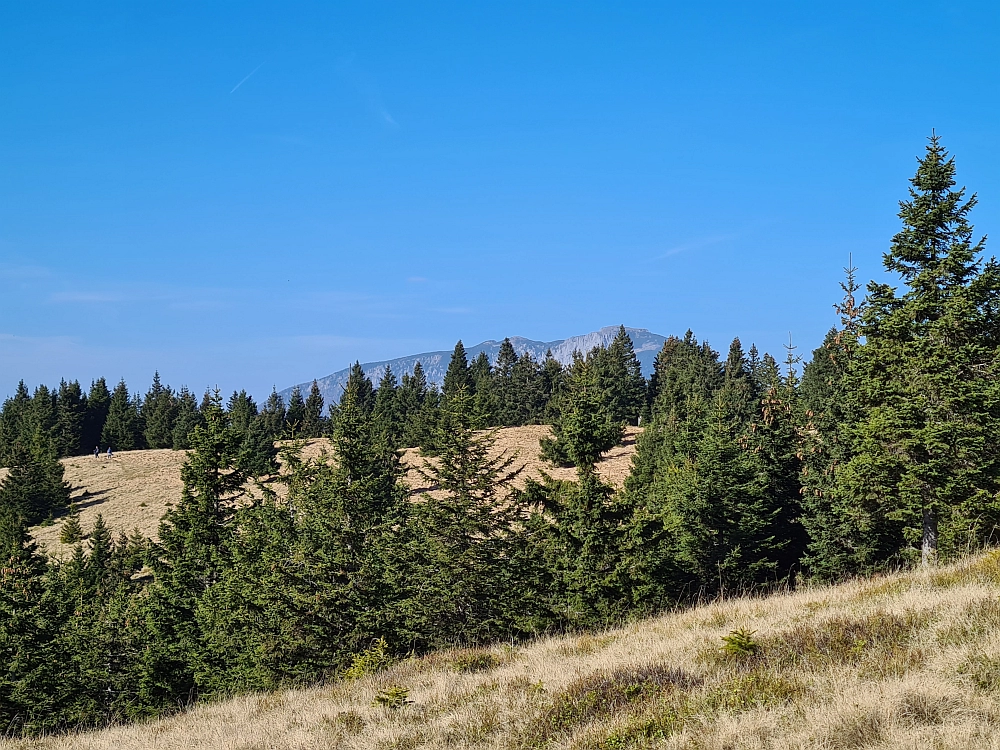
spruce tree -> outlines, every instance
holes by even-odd
[[[905,556],[909,545],[918,548],[922,564],[933,565],[943,544],[946,557],[995,537],[1000,520],[1000,510],[994,500],[998,486],[998,464],[995,447],[1000,441],[998,330],[995,312],[1000,304],[1000,270],[995,260],[982,261],[985,240],[974,241],[968,215],[977,202],[975,194],[966,200],[964,188],[955,190],[955,164],[933,134],[911,182],[909,200],[900,202],[901,231],[895,235],[883,261],[887,271],[900,275],[905,288],[901,295],[889,284],[869,283],[868,304],[861,331],[864,339],[850,376],[851,394],[860,419],[851,430],[853,456],[839,476],[841,491],[854,504],[903,525],[903,538],[896,541],[897,550]]]
[[[101,435],[101,443],[117,451],[133,450],[141,447],[139,415],[134,402],[131,398],[125,381],[121,380],[113,391],[109,402],[108,413]]]
[[[32,402],[30,394],[23,380],[20,380],[14,396],[5,400],[0,417],[0,459],[4,465],[8,465],[14,446],[18,444],[26,444],[31,438],[34,433],[34,429],[31,415],[32,409]]]
[[[272,392],[265,403],[261,410],[261,417],[266,430],[273,440],[278,440],[284,438],[285,428],[286,411],[284,402],[282,398],[277,392],[275,388],[272,388]]]
[[[195,428],[203,422],[196,397],[186,387],[182,387],[177,395],[177,408],[172,435],[172,446],[174,450],[185,450],[191,447],[190,438]]]
[[[9,472],[0,485],[0,509],[7,509],[29,526],[50,519],[69,505],[70,489],[64,478],[64,469],[58,458],[52,439],[38,432],[29,445],[16,444],[9,462]]]
[[[197,619],[199,603],[209,589],[221,579],[232,562],[228,554],[237,504],[244,494],[247,475],[240,465],[240,456],[247,433],[233,426],[216,390],[202,410],[205,423],[195,429],[191,437],[192,449],[181,471],[183,486],[180,501],[166,513],[159,529],[160,541],[152,560],[155,578],[145,605],[149,644],[140,666],[148,700],[154,704],[169,705],[182,698],[196,693],[195,665],[202,659],[202,638]]]
[[[448,400],[461,392],[470,397],[475,397],[475,387],[469,367],[467,353],[461,340],[459,340],[454,347],[444,378],[441,391],[443,403],[447,404]]]
[[[410,571],[408,578],[409,596],[403,606],[413,640],[424,647],[466,642],[481,642],[518,632],[517,623],[525,618],[526,603],[519,598],[527,591],[518,581],[521,572],[519,523],[525,512],[509,485],[520,470],[513,455],[493,455],[494,433],[475,432],[474,399],[465,386],[457,386],[443,406],[437,436],[437,457],[419,470],[437,491],[424,495],[414,507]]]
[[[572,364],[568,371],[566,389],[560,404],[560,415],[553,425],[553,437],[540,440],[542,457],[554,464],[562,466],[587,466],[596,464],[602,454],[620,443],[624,433],[625,421],[616,419],[607,400],[607,392],[601,385],[598,349],[585,358],[576,353]]]
[[[86,410],[83,433],[80,449],[87,454],[100,446],[102,433],[110,405],[111,394],[107,387],[106,380],[102,377],[92,382],[86,401]]]
[[[493,387],[493,376],[492,367],[486,352],[481,352],[469,367],[469,373],[472,383],[474,396],[473,405],[474,422],[479,429],[495,425],[497,421],[498,406],[497,395]]]
[[[38,385],[33,393],[29,421],[26,425],[25,435],[33,440],[38,435],[56,441],[58,415],[57,402],[57,392],[52,392],[45,384]]]
[[[158,371],[154,375],[153,383],[145,396],[140,411],[144,429],[144,440],[146,447],[155,449],[160,448],[172,448],[174,441],[173,433],[179,409],[177,398],[170,387],[162,385]]]
[[[58,659],[53,648],[58,626],[57,611],[46,584],[47,565],[28,533],[24,517],[5,504],[0,504],[0,655],[0,717],[7,736],[33,735],[59,727],[59,717],[55,699],[61,677]]]
[[[433,445],[437,422],[439,395],[436,390],[428,387],[422,364],[418,361],[415,365],[413,375],[403,375],[399,396],[399,402],[403,420],[402,446],[407,447],[418,447],[430,450]]]
[[[856,421],[846,377],[861,345],[860,326],[864,305],[855,298],[860,287],[855,279],[856,267],[845,267],[846,280],[840,284],[844,293],[843,302],[835,307],[840,316],[840,326],[831,329],[804,368],[800,390],[803,409],[802,523],[810,538],[802,561],[811,575],[822,580],[834,580],[873,566],[878,559],[884,559],[892,555],[890,539],[895,525],[878,515],[871,515],[871,506],[859,506],[838,490],[838,472],[850,460],[849,426]]]
[[[541,417],[539,421],[546,423],[552,423],[558,416],[558,403],[564,388],[566,377],[566,372],[563,366],[552,354],[549,349],[541,366],[540,378],[541,382],[541,400],[544,404],[541,409]]]
[[[55,431],[56,449],[61,457],[80,455],[83,449],[82,442],[85,426],[87,404],[78,381],[67,382],[62,379],[57,396],[57,413]]]
[[[254,400],[244,389],[238,392],[234,391],[227,404],[227,410],[229,425],[235,432],[243,434],[248,432],[251,424],[258,414],[258,409]]]
[[[311,438],[317,438],[322,436],[326,433],[327,421],[324,415],[324,400],[320,392],[317,381],[313,380],[309,395],[305,401],[302,428],[302,437]],[[368,385],[367,404],[372,402],[370,381],[365,378]],[[356,364],[360,371],[360,366]]]
[[[644,420],[645,429],[638,439],[632,472],[626,481],[626,489],[638,497],[654,480],[655,475],[664,467],[669,466],[676,456],[686,454],[691,448],[691,439],[697,440],[700,420],[725,382],[724,369],[716,352],[705,342],[699,343],[692,332],[688,331],[683,339],[668,337],[656,358],[647,393],[649,419]],[[755,365],[751,354],[748,367],[752,378]],[[751,392],[756,392],[756,386],[750,385]]]
[[[641,371],[641,366],[635,354],[632,341],[623,324],[608,348],[601,351],[598,356],[598,375],[612,418],[616,421],[622,421],[636,425],[643,410],[645,399],[646,383]]]
[[[287,437],[292,438],[300,438],[305,417],[305,403],[299,387],[295,386],[290,394],[288,406],[286,413],[286,421]]]
[[[82,541],[84,535],[80,522],[80,517],[79,510],[75,504],[71,504],[69,514],[65,517],[60,530],[60,542],[64,544],[75,544]]]
[[[512,420],[517,426],[543,422],[546,403],[544,388],[545,384],[541,368],[527,351],[518,358],[512,369],[512,387],[514,398],[514,406]]]
[[[404,426],[404,418],[400,402],[401,395],[395,375],[387,364],[375,395],[372,418],[374,428],[393,449],[400,447]]]
[[[493,372],[493,389],[496,395],[497,403],[497,424],[503,426],[517,426],[520,422],[520,407],[514,381],[514,368],[518,361],[518,357],[509,338],[505,338],[500,346]]]

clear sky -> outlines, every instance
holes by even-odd
[[[690,329],[722,351],[734,335],[780,356],[789,334],[806,354],[833,323],[841,271],[851,252],[864,280],[880,273],[881,255],[899,224],[895,212],[932,127],[958,160],[959,180],[981,195],[973,219],[980,234],[995,229],[1000,215],[1000,7],[995,3],[909,2],[521,3],[239,2],[3,3],[0,11],[0,397],[17,385],[104,376],[145,391],[156,368],[172,386],[246,388],[257,396],[361,362],[516,335],[549,341],[620,323],[671,335]]]

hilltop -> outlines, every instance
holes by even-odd
[[[937,748],[941,750],[1000,747],[1000,556],[996,552],[954,565],[757,598],[725,600],[598,633],[547,638],[528,644],[441,652],[403,662],[360,678],[313,688],[244,696],[197,708],[164,720],[78,735],[1,743],[0,747],[39,750],[175,749],[200,747],[370,750],[374,748],[479,748],[497,750],[536,748],[826,748]],[[394,696],[406,702],[394,708],[372,705]]]
[[[564,365],[571,364],[574,352],[585,354],[595,347],[608,346],[619,331],[619,326],[608,326],[597,331],[561,340],[542,342],[516,336],[509,338],[517,355],[529,354],[537,361],[542,362],[549,350],[553,358]],[[412,375],[416,363],[420,362],[429,383],[440,385],[443,381],[452,352],[444,350],[417,354],[384,361],[362,363],[361,367],[368,378],[377,385],[388,365],[399,379],[404,374]],[[650,332],[646,329],[626,327],[644,375],[648,377],[652,372],[655,358],[667,337]],[[338,403],[351,369],[346,368],[315,380],[326,404]],[[470,362],[484,351],[494,365],[500,349],[501,341],[488,340],[466,349]],[[295,386],[299,388],[303,395],[308,394],[312,380],[279,391],[286,404]]]
[[[88,531],[100,512],[112,530],[129,532],[137,528],[146,536],[156,538],[159,522],[166,510],[181,496],[180,469],[186,458],[187,452],[162,449],[120,452],[112,458],[87,456],[62,459],[66,480],[72,487],[74,499],[81,511],[81,525]],[[539,459],[539,439],[551,435],[551,427],[543,425],[522,426],[497,430],[495,451],[518,455],[518,464],[524,464],[525,468],[518,480],[521,485],[526,477],[538,478],[543,471],[556,478],[572,479],[576,470],[549,466]],[[598,465],[599,474],[617,487],[622,485],[629,471],[639,428],[629,427],[622,444],[606,453]],[[53,526],[33,528],[33,537],[51,553],[61,556],[71,548],[59,542],[59,521]],[[404,480],[415,494],[426,489],[426,483],[413,467],[421,465],[423,460],[416,449],[410,448],[403,453],[403,465],[410,468]],[[307,457],[317,456],[330,445],[326,438],[306,441],[302,454]],[[0,468],[0,477],[7,471]]]

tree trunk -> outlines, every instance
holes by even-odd
[[[935,565],[937,561],[938,533],[938,527],[937,516],[934,510],[926,506],[923,511],[923,519],[922,552],[921,562],[923,567]]]

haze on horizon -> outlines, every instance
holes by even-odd
[[[895,211],[932,127],[957,159],[959,181],[980,195],[972,217],[977,235],[990,233],[1000,213],[996,44],[999,10],[990,3],[847,3],[690,6],[686,4],[436,5],[432,11],[401,3],[293,4],[81,6],[70,4],[6,4],[0,17],[0,398],[18,384],[125,377],[133,390],[146,390],[155,369],[172,386],[246,388],[257,396],[339,370],[354,360],[381,360],[513,335],[551,341],[621,323],[669,336],[689,329],[723,351],[734,335],[780,357],[789,335],[806,357],[833,322],[841,271],[851,253],[862,280],[881,276],[881,256],[899,225]]]

